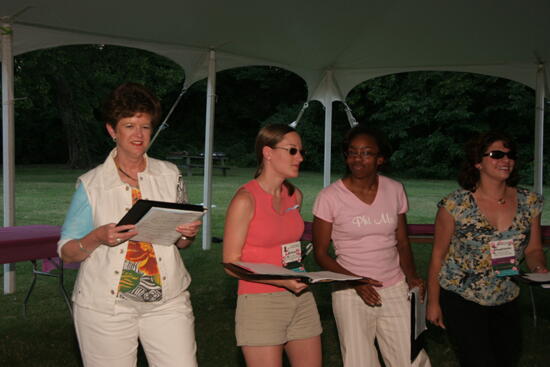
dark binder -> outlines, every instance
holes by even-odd
[[[181,210],[201,212],[201,213],[205,211],[205,208],[199,205],[176,203],[157,201],[139,199],[126,214],[118,223],[117,226],[131,224],[136,224],[151,208],[155,207]]]

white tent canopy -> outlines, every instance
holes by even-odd
[[[3,47],[3,61],[27,51],[72,44],[109,44],[145,49],[170,58],[185,69],[187,86],[209,76],[209,97],[212,102],[215,91],[215,71],[250,65],[273,65],[293,71],[305,80],[308,90],[308,100],[319,100],[325,107],[325,185],[330,178],[330,148],[332,101],[343,101],[350,90],[363,81],[379,76],[407,71],[440,70],[479,73],[511,79],[537,89],[537,105],[540,112],[549,78],[545,72],[550,62],[550,2],[546,0],[470,0],[456,1],[426,0],[346,0],[339,2],[316,0],[281,0],[274,2],[251,0],[225,1],[221,0],[136,2],[130,0],[79,2],[69,2],[61,0],[2,0],[0,4],[0,19],[4,25],[3,46],[13,41],[13,47]],[[9,133],[13,134],[13,113],[4,113],[4,175],[5,199],[13,194],[8,191],[14,184],[9,162],[13,162]],[[206,152],[211,152],[214,107],[212,103],[208,107]],[[3,89],[4,111],[14,107],[7,82]],[[209,203],[210,170],[207,158],[205,174],[205,203]],[[537,140],[542,141],[542,113],[539,112]],[[206,232],[204,246],[209,247],[209,224],[205,223]],[[4,200],[4,215],[9,209],[11,200]],[[543,155],[540,148],[536,154],[541,164]],[[8,215],[3,225],[13,225]],[[5,82],[10,71],[3,69]]]
[[[146,49],[172,59],[185,69],[189,84],[207,76],[208,50],[216,50],[217,70],[250,65],[275,65],[293,71],[305,79],[311,97],[327,69],[331,71],[344,96],[355,86],[365,80],[382,75],[414,70],[442,70],[474,72],[508,78],[535,88],[536,65],[550,62],[550,3],[546,0],[517,1],[471,0],[451,2],[434,0],[394,1],[351,0],[342,2],[281,0],[272,2],[250,0],[158,1],[142,5],[130,0],[79,2],[68,3],[61,0],[3,0],[0,6],[0,17],[20,13],[13,18],[14,54],[61,45],[90,43],[119,45]]]

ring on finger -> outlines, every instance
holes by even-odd
[[[116,238],[116,243],[121,243],[122,241],[122,239],[120,238]]]

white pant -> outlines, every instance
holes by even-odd
[[[342,356],[345,367],[380,367],[376,348],[374,342],[376,337],[386,367],[420,366],[427,367],[431,366],[427,355],[423,349],[412,364],[410,359],[411,353],[410,339],[411,335],[410,304],[408,297],[408,287],[404,280],[390,287],[376,290],[381,296],[382,307],[369,307],[360,297],[353,288],[337,290],[332,293],[332,306],[338,329]]]
[[[137,362],[138,337],[141,342],[147,357],[149,366],[154,367],[159,366],[166,367],[170,366],[189,367],[197,366],[196,357],[196,346],[194,330],[194,319],[188,291],[183,294],[162,304],[151,304],[122,300],[117,301],[114,315],[104,313],[74,305],[74,320],[83,362],[85,367],[103,366],[108,367],[127,367],[135,366]]]

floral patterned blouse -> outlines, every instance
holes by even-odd
[[[134,241],[128,241],[128,248],[118,289],[119,297],[140,302],[153,302],[162,300],[162,290],[160,274],[153,246],[151,243]],[[139,188],[132,187],[132,202],[134,203],[142,197]]]
[[[519,287],[508,277],[497,277],[493,270],[488,242],[496,240],[512,240],[518,264],[523,258],[525,249],[528,245],[532,220],[541,213],[543,205],[543,199],[540,195],[521,188],[517,188],[517,211],[511,225],[507,230],[500,232],[489,222],[479,209],[471,192],[463,189],[459,189],[441,200],[438,204],[439,208],[444,207],[455,220],[455,230],[451,240],[450,246],[439,275],[439,281],[442,288],[457,293],[466,299],[482,305],[489,306],[499,305],[511,301],[519,295]]]

